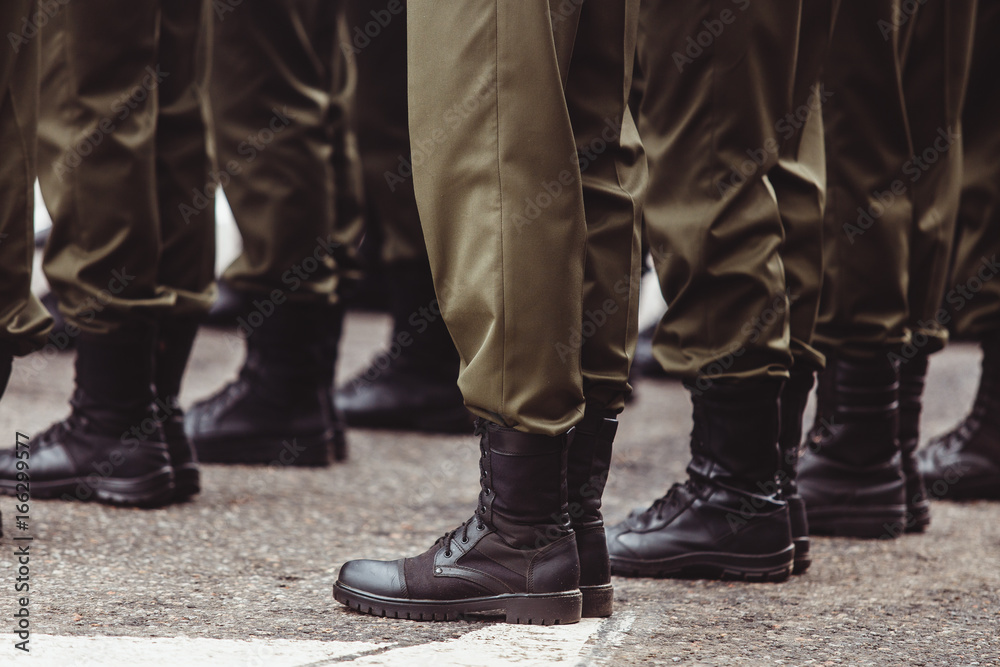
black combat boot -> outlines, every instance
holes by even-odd
[[[391,294],[392,335],[388,348],[376,356],[369,367],[337,390],[334,401],[348,426],[449,433],[468,433],[474,419],[466,408],[458,386],[459,356],[439,310],[429,266],[425,261],[397,263],[386,268]]]
[[[574,430],[570,445],[567,479],[570,521],[575,533],[580,563],[580,588],[583,598],[583,618],[611,616],[613,609],[613,594],[608,549],[601,510],[602,498],[611,465],[613,442],[619,424],[613,412],[592,409],[589,405],[584,417]]]
[[[247,336],[247,356],[238,377],[213,396],[194,405],[185,415],[184,426],[201,462],[265,464],[289,466],[324,466],[347,457],[343,429],[336,416],[332,400],[332,383],[342,322],[342,310],[338,307],[287,302],[280,305]]]
[[[932,440],[919,454],[919,467],[932,497],[959,500],[990,499],[1000,501],[1000,337],[982,343],[983,350],[982,371],[977,395],[970,414],[951,431]]]
[[[132,322],[109,334],[82,333],[77,337],[76,390],[71,401],[71,414],[31,440],[29,460],[32,496],[36,498],[61,498],[67,500],[91,500],[120,505],[157,506],[169,502],[174,497],[174,475],[160,425],[153,413],[152,364],[155,328],[148,323]],[[0,453],[0,492],[13,495],[16,491],[19,458],[12,449]]]
[[[793,567],[794,549],[791,538],[787,503],[780,498],[776,477],[779,467],[779,397],[782,381],[765,380],[723,384],[718,382],[704,393],[692,388],[694,425],[691,440],[692,460],[688,467],[689,481],[675,485],[646,511],[634,511],[626,521],[607,530],[612,573],[624,576],[730,578],[760,581],[787,579]]]
[[[916,454],[920,438],[920,420],[922,409],[922,399],[925,386],[929,357],[920,353],[910,359],[904,359],[900,366],[899,411],[899,434],[901,466],[905,482],[906,515],[904,521],[904,531],[910,533],[924,532],[931,522],[930,505]]]
[[[814,425],[807,437],[798,470],[798,487],[806,503],[809,528],[812,533],[864,538],[897,537],[905,527],[905,487],[899,450],[899,384],[897,367],[885,354],[868,361],[855,361],[828,355],[826,369],[819,374],[817,411]]]
[[[189,499],[200,492],[200,475],[195,451],[184,430],[184,415],[178,400],[182,379],[198,329],[197,321],[185,319],[167,319],[161,323],[155,351],[154,364],[155,412],[161,424],[175,474],[175,499],[181,501]]]
[[[779,441],[781,456],[779,479],[781,495],[788,505],[791,533],[795,550],[793,574],[800,574],[805,572],[811,564],[808,521],[805,502],[799,492],[797,484],[797,474],[800,444],[802,440],[804,414],[815,379],[815,371],[792,367],[790,377],[783,388],[780,401],[781,417],[781,427]]]
[[[565,624],[581,620],[580,565],[574,533],[567,512],[567,434],[554,437],[522,433],[482,421],[476,431],[481,437],[481,490],[478,507],[472,518],[437,540],[429,550],[419,556],[392,561],[357,560],[344,563],[334,588],[334,597],[349,607],[378,616],[424,620],[453,620],[475,612],[504,612],[508,623]]]

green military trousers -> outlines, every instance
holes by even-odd
[[[214,2],[206,7],[211,25],[210,125],[218,183],[223,187],[243,240],[243,251],[222,277],[238,290],[262,296],[258,306],[265,316],[284,300],[334,304],[341,280],[355,274],[356,241],[363,223],[359,209],[344,205],[353,199],[342,195],[358,188],[348,162],[357,153],[347,138],[346,107],[352,84],[345,55],[346,37],[339,28],[340,2],[267,0],[260,2]]]
[[[647,237],[668,309],[654,336],[654,355],[667,372],[704,391],[716,379],[786,377],[793,360],[811,368],[821,367],[824,359],[811,345],[819,292],[824,170],[820,109],[825,94],[815,86],[834,11],[833,2],[811,3],[739,0],[688,2],[675,1],[643,2],[638,57],[645,79],[639,126],[650,164],[650,189],[644,211]]]
[[[148,2],[43,3],[50,15],[41,31],[42,65],[39,122],[39,182],[54,225],[45,251],[44,270],[70,326],[66,332],[85,330],[100,333],[114,329],[130,317],[196,316],[208,308],[214,268],[214,209],[203,197],[209,182],[209,166],[196,83],[196,52],[201,14],[200,3]]]
[[[1000,116],[1000,88],[997,84],[997,65],[1000,61],[1000,4],[980,2],[977,11],[972,63],[962,118],[963,126],[963,163],[962,186],[952,263],[951,276],[946,285],[941,321],[956,337],[981,341],[987,338],[995,339],[1000,333],[1000,199],[1000,127],[996,119]]]
[[[948,335],[940,316],[961,183],[962,146],[960,114],[969,65],[975,0],[911,2],[881,0],[842,4],[823,81],[831,97],[824,107],[828,185],[824,248],[825,270],[816,339],[819,348],[838,355],[865,358],[910,342],[928,354],[943,346]]]
[[[43,345],[51,323],[47,311],[30,292],[34,247],[33,228],[38,70],[39,49],[37,8],[35,0],[13,0],[0,4],[0,32],[8,38],[0,56],[0,143],[3,147],[3,158],[0,162],[0,354],[25,354]]]
[[[620,412],[629,389],[627,377],[635,342],[640,257],[638,219],[646,177],[645,162],[627,104],[638,18],[638,0],[520,2],[511,0],[412,0],[407,4],[409,116],[415,191],[438,299],[462,360],[459,385],[472,413],[525,432],[553,435],[568,430],[582,417],[586,405]]]

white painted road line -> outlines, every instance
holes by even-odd
[[[437,667],[477,667],[547,665],[559,664],[578,665],[587,643],[608,621],[586,619],[577,624],[551,627],[493,624],[470,632],[456,639],[411,646],[399,646],[393,643],[299,640],[231,640],[179,637],[170,638],[82,637],[32,634],[30,655],[14,650],[13,661],[8,660],[12,647],[0,649],[0,664],[51,667],[174,667],[203,664],[224,667],[325,667],[329,665],[368,665],[393,666],[433,665]]]
[[[586,619],[578,623],[565,626],[533,626],[502,624],[491,625],[451,640],[392,649],[383,653],[359,658],[347,664],[354,665],[377,665],[389,667],[409,667],[415,665],[433,665],[437,667],[493,667],[499,665],[515,665],[519,666],[565,664],[576,665],[587,641],[599,629],[601,622],[594,619]]]

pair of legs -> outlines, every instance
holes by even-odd
[[[824,203],[824,157],[820,108],[826,96],[817,86],[837,3],[649,3],[644,4],[639,56],[645,82],[639,128],[650,159],[651,187],[645,210],[647,234],[668,309],[655,334],[653,352],[666,373],[684,380],[695,407],[689,480],[609,531],[612,571],[623,575],[736,577],[779,580],[810,565],[805,510],[794,483],[803,409],[816,372],[824,358],[811,346],[821,275],[821,222]]]
[[[931,519],[915,456],[928,355],[944,346],[948,333],[941,312],[961,182],[962,148],[961,110],[969,65],[976,2],[926,3],[918,6],[888,1],[841,7],[824,79],[831,96],[825,107],[828,184],[824,252],[824,277],[815,344],[828,356],[828,368],[820,377],[818,412],[799,475],[813,531],[862,537],[894,537],[905,531],[923,531]]]
[[[438,3],[408,2],[409,117],[412,146],[426,146],[414,182],[437,296],[462,360],[459,382],[467,407],[480,419],[482,491],[475,516],[419,557],[392,562],[352,561],[343,567],[334,593],[344,604],[378,613],[444,619],[474,611],[503,609],[510,621],[564,623],[611,612],[610,576],[599,507],[618,415],[628,392],[628,369],[634,343],[639,263],[638,210],[645,184],[645,163],[627,104],[639,3],[625,0],[597,3]]]
[[[355,270],[355,246],[361,224],[349,162],[352,156],[346,113],[353,78],[339,42],[341,3],[280,0],[228,8],[212,2],[207,8],[211,61],[208,110],[216,170],[212,180],[223,187],[243,239],[243,252],[224,273],[224,282],[243,296],[244,309],[231,343],[248,351],[238,378],[188,411],[185,427],[202,461],[317,466],[346,457],[346,440],[332,403],[332,385],[342,320],[337,290]]]
[[[956,338],[978,342],[983,350],[982,372],[978,394],[972,411],[954,430],[933,440],[919,455],[920,469],[931,498],[1000,499],[1000,335],[1000,281],[995,280],[999,250],[1000,176],[995,156],[1000,148],[1000,134],[993,119],[1000,108],[1000,95],[993,84],[995,64],[999,55],[994,33],[1000,22],[1000,9],[988,3],[980,3],[977,10],[972,62],[962,118],[963,146],[962,188],[950,272],[944,297],[942,321]]]
[[[32,489],[34,496],[151,505],[189,497],[199,491],[198,471],[182,427],[177,395],[196,329],[196,319],[208,306],[214,251],[214,213],[192,205],[192,192],[205,189],[209,170],[196,86],[196,50],[201,8],[151,2],[138,9],[113,2],[98,9],[59,4],[45,7],[48,17],[34,38],[42,50],[38,123],[39,182],[54,224],[44,256],[44,269],[68,323],[65,335],[77,338],[76,383],[71,415],[33,440]],[[14,461],[5,451],[0,470],[0,490],[13,489]],[[66,348],[67,339],[50,341],[53,352]]]

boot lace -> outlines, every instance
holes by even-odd
[[[654,501],[650,507],[644,510],[633,510],[629,516],[629,521],[644,519],[661,521],[683,507],[687,502],[687,495],[696,493],[695,483],[690,479],[682,483],[676,483],[672,485],[665,495]]]
[[[477,531],[485,531],[486,499],[493,493],[486,483],[487,475],[485,467],[485,452],[479,459],[481,489],[477,508],[472,517],[453,530],[438,538],[434,545],[442,544],[446,547],[445,557],[451,557],[452,553],[450,546],[461,532],[461,544],[469,543],[469,530],[474,523]],[[485,422],[481,420],[476,420],[474,435],[481,438],[486,432]]]

